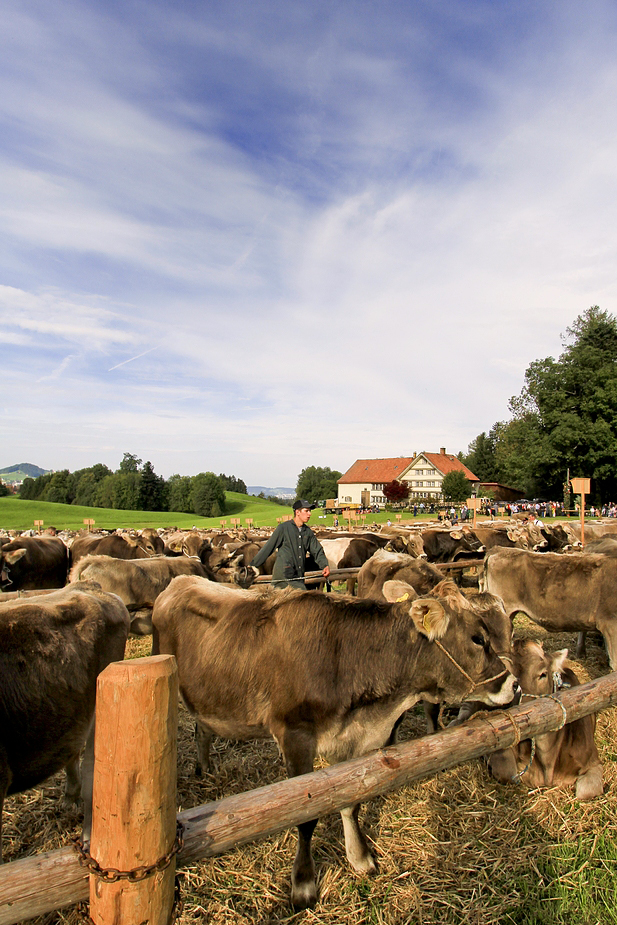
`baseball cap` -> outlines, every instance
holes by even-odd
[[[316,504],[312,503],[305,499],[297,499],[292,506],[294,511],[305,508],[312,510],[316,508]]]

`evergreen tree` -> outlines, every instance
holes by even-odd
[[[166,509],[165,502],[165,486],[164,479],[156,475],[153,467],[151,461],[146,461],[142,467],[139,485],[138,500],[138,509],[146,511],[161,511]]]

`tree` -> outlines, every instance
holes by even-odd
[[[225,511],[225,494],[220,480],[213,472],[203,472],[194,477],[192,481],[191,498],[194,513],[206,517],[216,517]]]
[[[188,476],[181,476],[178,474],[173,474],[167,482],[168,498],[168,507],[169,511],[188,513],[193,513],[191,497],[191,491],[192,479]]]
[[[0,497],[4,497],[9,495],[10,491],[8,485],[3,482],[1,478],[0,480]]]
[[[219,477],[225,491],[232,491],[244,494],[248,494],[246,485],[244,481],[234,476],[227,476],[224,474],[220,474]]]
[[[139,485],[138,502],[138,509],[146,511],[161,511],[166,509],[165,499],[166,497],[166,491],[164,479],[156,474],[151,462],[147,461],[143,466]]]
[[[465,501],[469,497],[470,491],[470,484],[464,474],[461,470],[452,470],[444,476],[441,487],[442,494],[446,501],[459,502]]]
[[[125,452],[118,471],[123,474],[128,473],[134,473],[138,472],[142,462],[143,461],[133,454],[127,453]]]
[[[532,362],[525,373],[525,384],[520,394],[511,400],[512,421],[502,425],[496,452],[505,471],[516,470],[519,483],[534,489],[536,494],[560,499],[567,469],[571,474],[592,477],[595,498],[609,500],[617,497],[617,340],[617,319],[595,305],[577,317],[562,339],[566,347],[558,360],[550,357]],[[512,460],[513,452],[520,454],[517,463]]]
[[[469,444],[467,456],[462,456],[463,463],[483,482],[498,481],[498,473],[496,453],[497,436],[496,431],[496,425],[494,425],[489,434],[482,432]]]
[[[395,480],[392,481],[383,485],[383,494],[389,503],[394,503],[403,501],[407,499],[409,494],[409,484]]]
[[[69,503],[72,499],[69,494],[71,486],[71,482],[69,470],[62,470],[54,472],[45,493],[44,500],[49,502],[64,503]]]
[[[336,498],[338,494],[338,480],[343,474],[328,467],[319,467],[311,466],[302,470],[298,477],[296,489],[297,497],[313,502],[330,498]]]

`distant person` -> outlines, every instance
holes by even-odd
[[[272,576],[272,586],[279,589],[289,586],[298,589],[307,590],[304,579],[307,557],[309,553],[323,572],[323,578],[329,578],[330,570],[324,550],[311,529],[307,524],[315,505],[304,499],[298,499],[293,503],[294,519],[280,523],[270,538],[249,564],[258,569],[276,549],[277,553]]]

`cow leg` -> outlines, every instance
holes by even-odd
[[[597,627],[603,635],[606,647],[610,666],[612,670],[617,670],[617,624],[614,619],[601,626]]]
[[[340,811],[343,824],[346,850],[347,857],[353,869],[362,874],[373,874],[377,872],[377,864],[359,824],[358,817],[361,803],[344,808]]]
[[[76,758],[65,765],[66,780],[65,783],[64,796],[63,800],[65,804],[78,804],[81,794],[81,778],[79,768],[79,759]]]
[[[94,766],[94,751],[95,723],[93,720],[87,739],[84,754],[81,766],[81,794],[83,802],[83,810],[84,814],[82,834],[82,840],[85,845],[89,844],[91,835],[92,817],[93,778]]]
[[[583,631],[578,633],[577,640],[575,655],[577,659],[582,659],[586,658],[586,632]]]
[[[210,747],[213,736],[210,730],[203,726],[197,720],[195,728],[195,738],[197,749],[197,756],[195,768],[195,776],[201,779],[204,770],[208,773],[212,770],[212,765],[210,755]]]
[[[347,588],[347,593],[351,596],[355,595],[356,576],[350,576],[347,580],[346,584]]]
[[[316,873],[311,848],[312,836],[317,823],[317,819],[298,824],[298,844],[291,875],[292,884],[291,895],[292,904],[299,909],[314,905],[317,900]],[[284,756],[288,776],[292,777],[313,771],[316,746],[314,736],[308,729],[285,729],[282,735],[274,735]]]
[[[3,805],[9,786],[12,777],[8,763],[8,759],[2,745],[0,745],[0,864],[2,864],[2,821]]]

